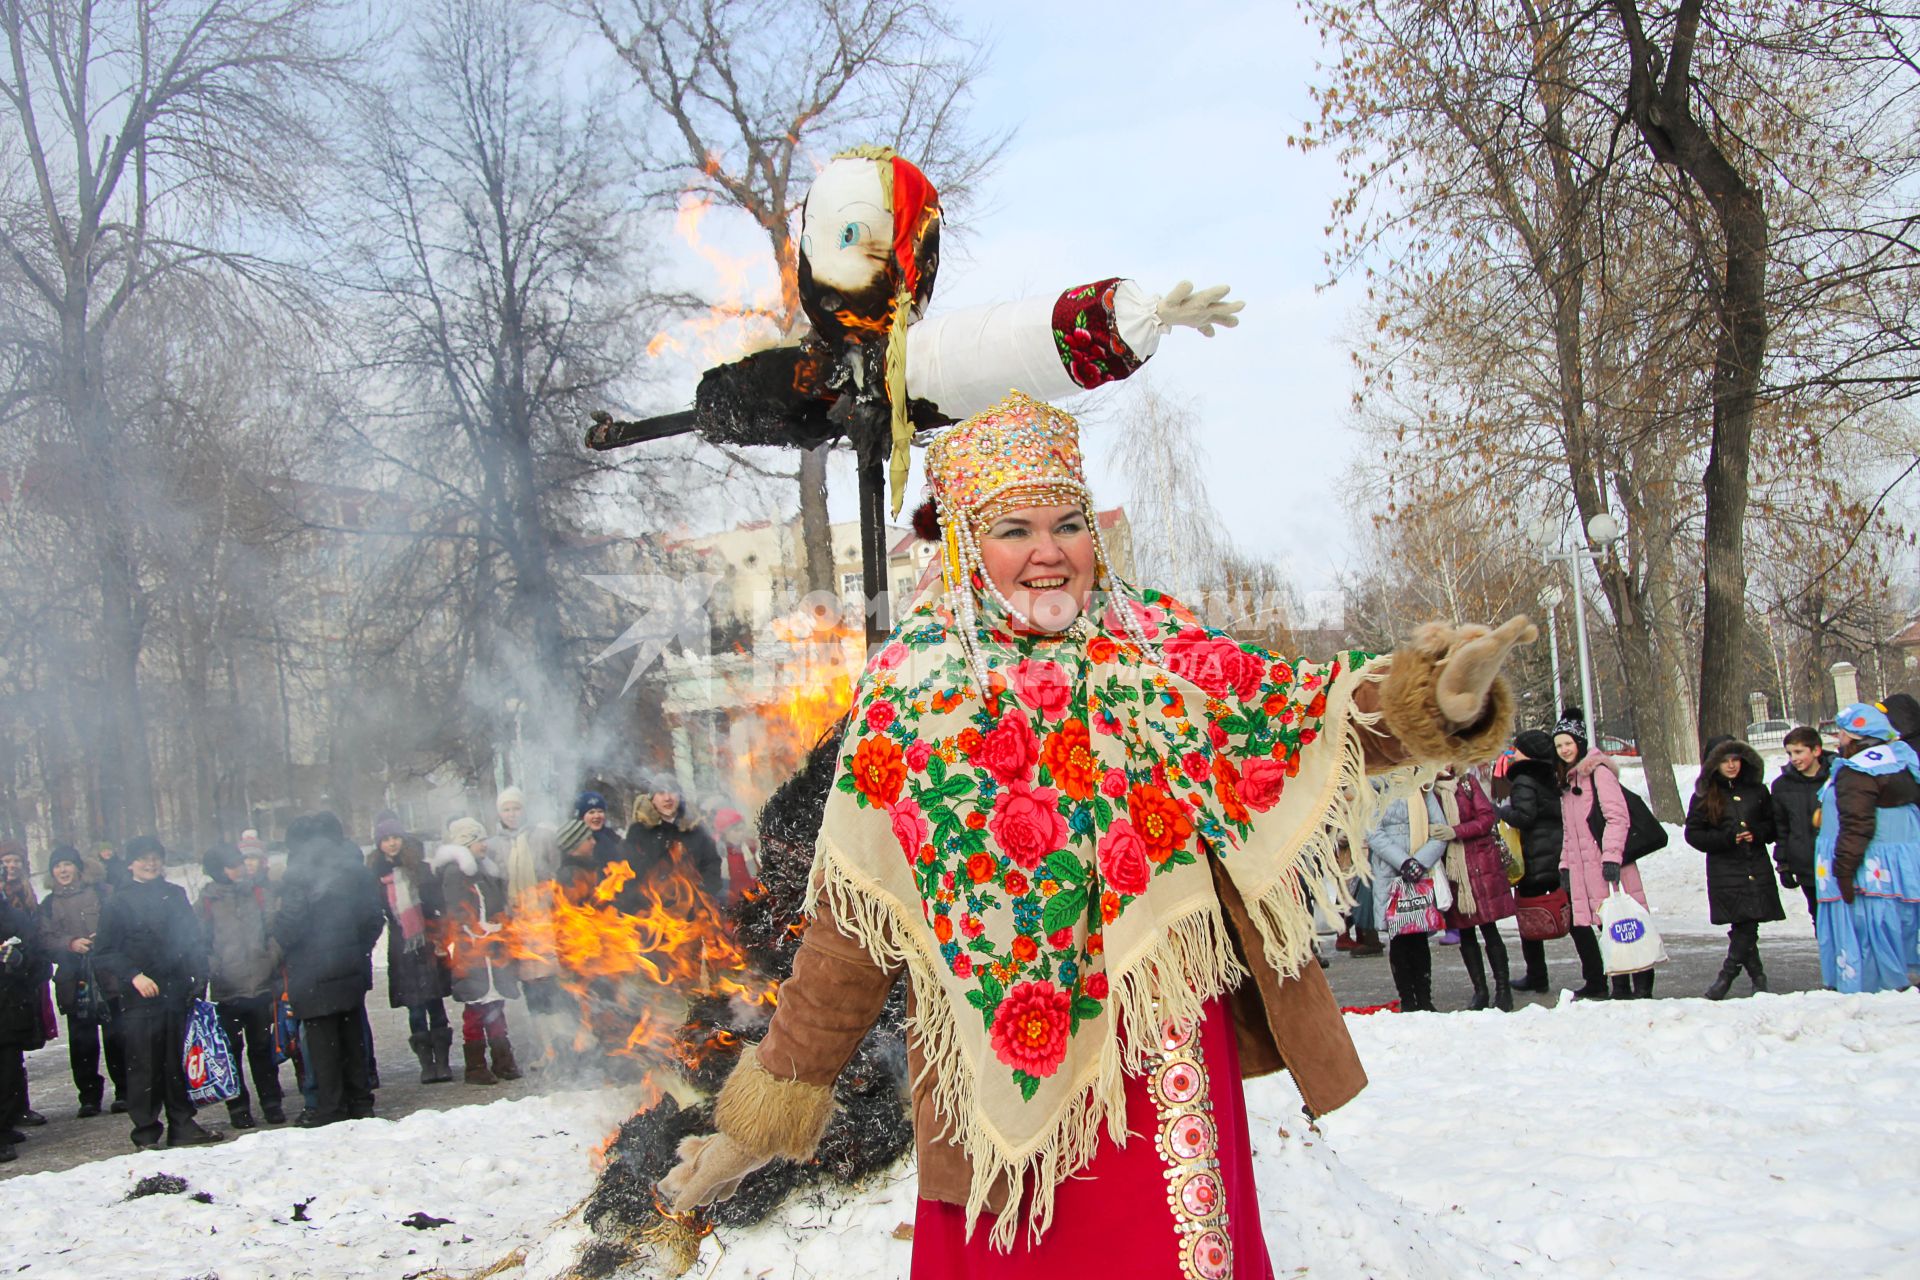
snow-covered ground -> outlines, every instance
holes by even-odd
[[[1696,999],[1528,1008],[1516,1014],[1379,1015],[1349,1019],[1372,1086],[1313,1131],[1284,1076],[1248,1086],[1267,1235],[1276,1274],[1344,1277],[1920,1275],[1920,1220],[1907,1203],[1920,1174],[1920,998],[1911,993],[1860,997],[1807,993],[1712,1004]],[[574,1257],[584,1233],[573,1210],[593,1185],[595,1152],[631,1108],[631,1096],[610,1090],[532,1098],[307,1131],[260,1131],[211,1149],[136,1154],[0,1182],[0,1275],[126,1279],[465,1276],[525,1248],[528,1262],[502,1276],[554,1280]],[[893,1233],[915,1216],[910,1162],[858,1190],[798,1198],[766,1225],[709,1239],[694,1277],[905,1277],[912,1245]],[[1640,863],[1657,924],[1669,934],[1723,934],[1708,918],[1703,862],[1673,827],[1670,846]],[[187,1193],[124,1201],[140,1178],[163,1170],[186,1179]],[[1812,937],[1794,893],[1784,923],[1767,926],[1767,937]],[[416,1212],[451,1221],[422,1230],[404,1224]],[[1675,769],[1682,798],[1691,794],[1696,770]],[[1635,762],[1621,770],[1628,786],[1645,785]],[[1769,779],[1782,757],[1767,753]]]
[[[1920,1172],[1920,1091],[1910,1086],[1920,1054],[1920,996],[1807,993],[1713,1004],[1693,999],[1533,1008],[1515,1014],[1377,1015],[1350,1019],[1373,1085],[1352,1104],[1310,1129],[1284,1077],[1248,1086],[1266,1230],[1276,1274],[1336,1277],[1738,1277],[1788,1275],[1911,1276],[1920,1273],[1920,1222],[1908,1200]],[[525,1247],[531,1257],[503,1277],[557,1276],[581,1239],[573,1208],[592,1186],[591,1156],[627,1108],[612,1091],[528,1099],[304,1132],[259,1132],[214,1149],[128,1156],[0,1183],[0,1274],[118,1279],[466,1275]],[[914,1215],[910,1164],[861,1189],[798,1199],[761,1227],[711,1238],[693,1277],[905,1277],[912,1245],[893,1234]],[[124,1202],[137,1179],[160,1170],[180,1175],[211,1204],[176,1195]],[[422,1231],[403,1224],[415,1211],[452,1222]]]

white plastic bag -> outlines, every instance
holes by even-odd
[[[1636,899],[1615,885],[1601,910],[1599,937],[1605,970],[1608,975],[1629,974],[1651,969],[1668,959],[1663,943],[1646,910]]]
[[[1442,864],[1437,864],[1430,872],[1433,882],[1435,908],[1444,913],[1454,908],[1454,895]]]

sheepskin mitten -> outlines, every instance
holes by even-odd
[[[1455,627],[1435,621],[1423,625],[1395,652],[1379,698],[1385,724],[1412,758],[1428,764],[1475,764],[1495,757],[1512,732],[1513,696],[1499,671],[1508,649],[1537,639],[1538,630],[1525,616],[1515,616],[1495,630],[1476,623]]]

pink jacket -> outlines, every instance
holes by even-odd
[[[1567,789],[1561,795],[1563,832],[1560,868],[1568,873],[1574,925],[1598,927],[1600,909],[1610,892],[1602,870],[1603,862],[1620,863],[1631,819],[1613,760],[1602,752],[1591,751],[1569,769]],[[1622,869],[1620,886],[1644,907],[1648,905],[1637,868],[1628,865]],[[1603,842],[1595,842],[1588,820],[1596,800],[1605,819]]]

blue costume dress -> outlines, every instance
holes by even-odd
[[[1850,904],[1843,901],[1832,869],[1841,826],[1836,784],[1847,769],[1877,777],[1905,769],[1920,780],[1920,758],[1909,744],[1897,741],[1874,745],[1851,756],[1835,758],[1832,776],[1821,790],[1822,816],[1816,848],[1815,872],[1818,901],[1817,931],[1824,986],[1848,994],[1900,989],[1920,978],[1920,807],[1912,804],[1876,809],[1874,834],[1855,877],[1856,899]]]

